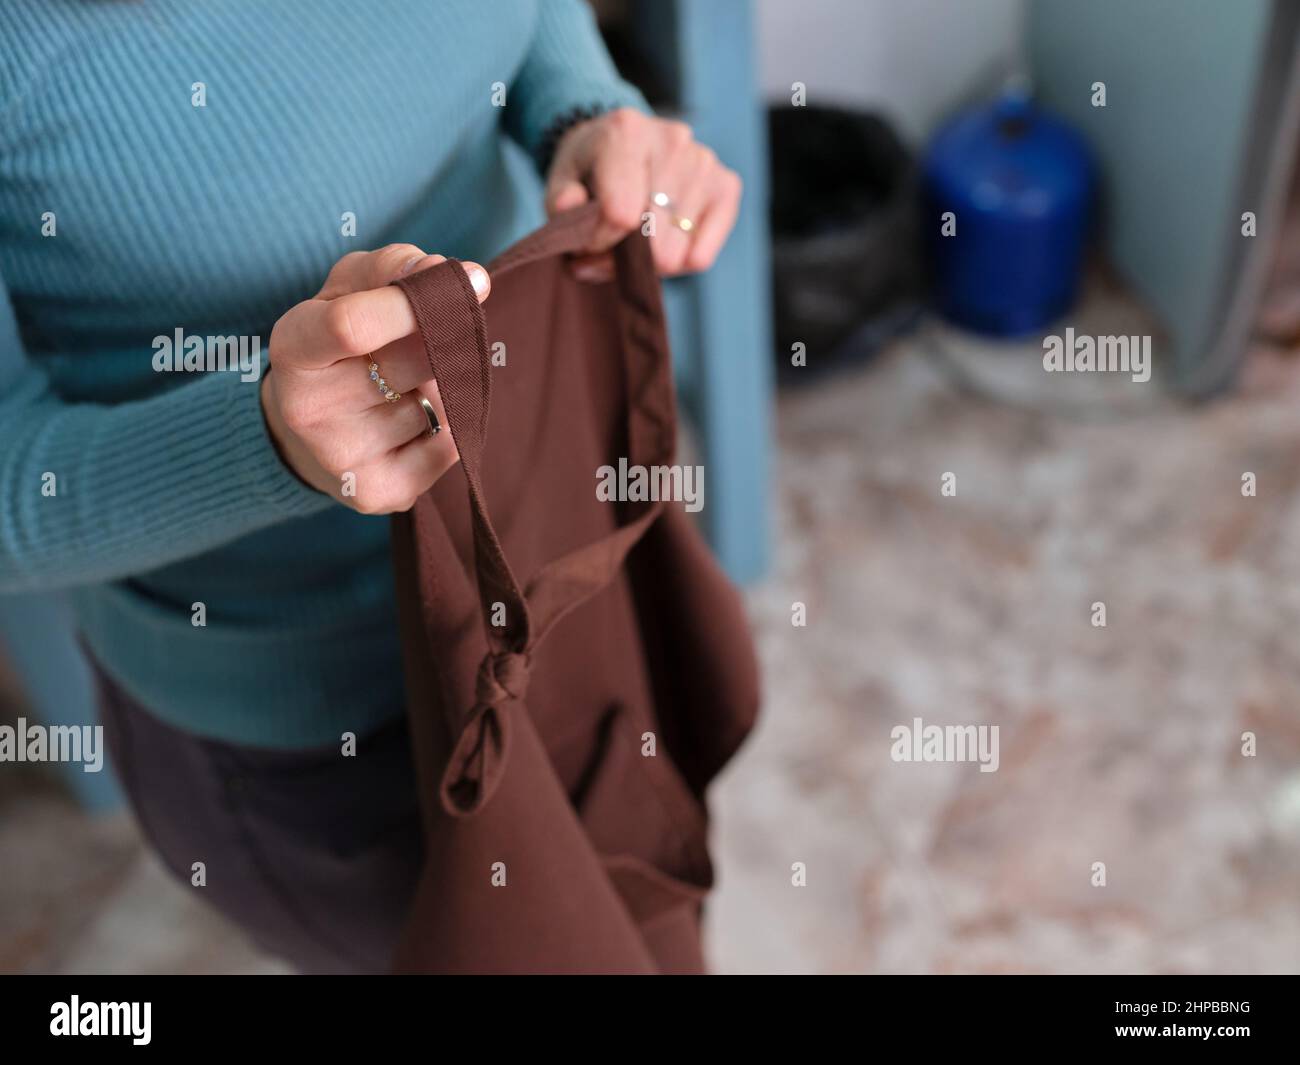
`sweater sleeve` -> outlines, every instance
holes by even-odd
[[[505,116],[506,129],[536,160],[554,123],[573,115],[611,110],[626,106],[648,111],[649,107],[638,90],[620,78],[600,36],[592,10],[586,0],[540,0],[540,14],[527,55],[509,91]]]
[[[45,374],[26,357],[9,298],[0,283],[0,593],[75,586],[131,576],[200,553],[287,518],[322,511],[334,501],[300,482],[279,458],[264,423],[257,384],[231,372],[211,372],[149,398],[112,405],[65,402],[54,393]]]

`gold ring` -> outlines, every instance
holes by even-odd
[[[436,435],[441,431],[441,426],[433,406],[425,396],[419,395],[419,402],[423,410],[428,421],[428,432],[431,437]]]
[[[401,394],[389,387],[384,379],[381,375],[378,365],[372,360],[369,365],[369,378],[374,381],[387,402],[392,403],[396,402],[401,398]]]
[[[695,224],[693,220],[685,216],[673,215],[671,219],[672,224],[685,233],[691,233],[695,227]]]

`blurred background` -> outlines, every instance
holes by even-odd
[[[763,724],[713,792],[719,888],[710,905],[710,951],[721,972],[1278,972],[1300,968],[1300,231],[1300,6],[1283,0],[753,0],[601,0],[595,5],[615,59],[659,111],[682,116],[746,181],[746,204],[734,239],[710,275],[667,285],[675,355],[692,448],[708,468],[707,532],[729,571],[745,586],[759,641],[767,694]],[[0,971],[281,972],[174,884],[145,852],[108,774],[9,764],[0,776]],[[0,720],[92,721],[91,686],[59,600],[0,598]],[[998,726],[1000,768],[892,761],[890,730],[920,717],[928,724]],[[1044,372],[1044,338],[1065,332],[1150,340],[1152,375]],[[794,862],[806,863],[807,886],[791,885]]]

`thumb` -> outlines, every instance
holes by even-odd
[[[575,177],[566,176],[552,179],[548,184],[545,200],[547,215],[551,217],[580,206],[588,202],[590,195],[585,185]]]

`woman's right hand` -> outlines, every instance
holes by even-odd
[[[444,261],[444,256],[428,255],[411,245],[401,243],[370,252],[352,252],[336,262],[318,295],[291,308],[275,324],[269,344],[271,371],[263,376],[261,398],[267,426],[283,460],[306,483],[364,514],[383,514],[406,510],[459,459],[449,431],[430,436],[419,394],[431,400],[442,426],[448,424],[408,299],[392,280]],[[481,303],[491,289],[487,272],[477,263],[465,262],[465,268]],[[368,373],[373,360],[390,388],[402,394],[397,402],[388,402]]]

